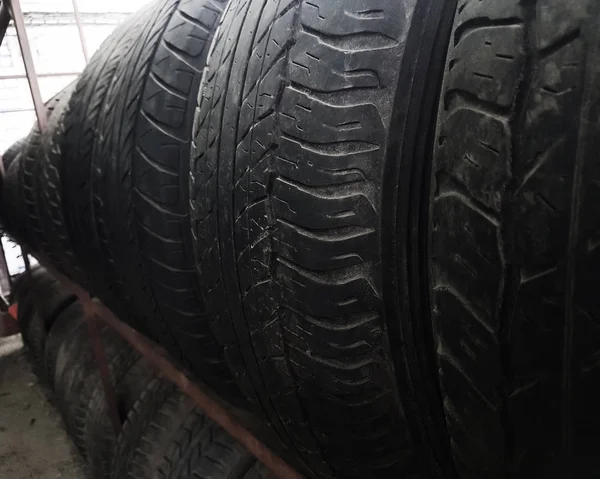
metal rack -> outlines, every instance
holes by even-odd
[[[89,336],[102,382],[111,422],[117,433],[120,428],[116,398],[104,349],[98,328],[98,321],[103,321],[130,343],[162,376],[173,383],[184,393],[189,396],[206,415],[225,430],[270,470],[273,474],[282,479],[302,479],[304,476],[291,467],[286,461],[265,444],[263,437],[274,444],[278,441],[271,436],[270,431],[254,417],[225,402],[175,362],[162,347],[145,337],[117,318],[113,312],[88,292],[56,271],[47,259],[40,255],[34,254],[39,263],[45,267],[53,276],[79,297],[84,307]],[[42,100],[36,72],[19,0],[0,0],[0,46],[4,38],[10,21],[14,21],[29,87],[34,105],[38,124],[42,132],[46,127],[46,109]],[[72,0],[75,19],[85,60],[88,61],[88,52],[77,0]],[[0,252],[0,281],[10,281],[3,248]],[[26,250],[23,254],[26,269],[30,269]],[[5,301],[0,306],[3,311],[8,310],[8,305]],[[64,75],[60,73],[51,76]]]

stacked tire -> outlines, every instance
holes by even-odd
[[[194,405],[193,401],[155,373],[146,361],[119,336],[101,323],[97,324],[100,340],[104,349],[120,422],[120,431],[115,431],[109,415],[103,386],[95,359],[82,304],[40,266],[20,276],[14,287],[14,300],[18,302],[18,322],[35,372],[49,394],[50,399],[62,415],[65,427],[86,464],[86,477],[101,479],[149,478],[159,474],[172,479],[202,477],[218,479],[270,479],[270,474],[227,433],[211,421]]]
[[[268,425],[284,449],[316,477],[597,478],[595,459],[600,442],[597,387],[600,317],[592,286],[598,278],[600,223],[596,210],[599,134],[599,3],[594,1],[540,0],[348,0],[159,0],[151,4],[110,37],[76,83],[57,101],[50,119],[54,134],[43,133],[39,147],[23,151],[9,166],[3,191],[5,228],[102,299],[129,324],[164,346],[171,355],[222,397],[248,409]],[[21,209],[29,225],[12,216]]]

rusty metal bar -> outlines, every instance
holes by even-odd
[[[23,15],[20,4],[20,0],[4,0],[3,3],[7,2],[13,19],[26,72],[40,130],[45,131],[47,121],[46,114],[46,108],[42,100],[37,76],[34,64],[30,46],[25,26]]]
[[[86,308],[86,317],[88,329],[88,334],[100,375],[103,387],[109,417],[116,436],[120,433],[121,423],[119,416],[116,396],[107,358],[98,327],[96,315],[93,308],[88,312]],[[88,296],[87,302],[91,301]]]
[[[133,346],[165,378],[173,383],[184,393],[191,397],[199,408],[211,419],[220,426],[235,439],[271,471],[275,476],[281,479],[303,479],[305,478],[255,436],[238,421],[233,413],[228,410],[206,392],[195,382],[191,380],[188,374],[170,359],[168,353],[160,346],[144,336],[117,318],[115,314],[100,301],[95,298],[91,298],[88,292],[55,270],[51,263],[40,255],[36,254],[38,261],[57,279],[77,295],[83,304],[86,316],[93,316],[105,322]],[[112,384],[105,384],[106,389],[112,389]]]
[[[11,17],[10,16],[10,12],[8,8],[7,0],[2,0],[0,4],[0,47],[6,34],[7,29],[10,22]]]
[[[72,0],[74,14],[77,27],[79,33],[82,50],[86,64],[89,62],[88,50],[85,38],[85,35],[77,1],[78,0]]]

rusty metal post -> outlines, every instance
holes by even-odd
[[[72,0],[74,14],[77,27],[79,33],[82,50],[86,64],[90,61],[89,60],[87,45],[85,38],[85,35],[77,1],[78,0]]]
[[[40,131],[45,131],[47,119],[46,116],[46,108],[42,100],[37,76],[34,64],[30,46],[25,26],[24,19],[20,4],[20,0],[5,0],[1,3],[7,3],[10,12],[13,19],[28,80],[34,106]]]

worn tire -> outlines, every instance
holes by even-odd
[[[157,384],[164,380],[152,383],[133,408],[124,427],[117,449],[115,470],[113,472],[113,479],[142,479],[159,476],[166,479],[206,477],[213,479],[239,479],[253,477],[247,474],[257,461],[222,429],[205,416],[196,406],[191,398],[173,387]],[[156,394],[157,387],[161,393]]]
[[[61,93],[60,99],[55,105],[45,130],[40,137],[39,154],[33,170],[34,181],[33,186],[36,194],[37,208],[40,223],[44,236],[44,247],[40,246],[36,251],[42,253],[52,261],[54,268],[78,283],[82,282],[80,269],[76,260],[64,219],[60,171],[62,159],[62,144],[61,140],[64,134],[64,125],[71,97],[75,89],[76,82],[72,82]]]
[[[84,425],[85,429],[83,434],[88,465],[92,479],[109,479],[113,466],[115,445],[117,437],[110,419],[103,389],[99,384],[91,395],[91,400],[87,409]],[[123,363],[116,363],[111,369],[117,403],[117,407],[122,425],[125,421],[127,416],[148,385],[156,376],[154,370],[144,358],[138,357],[131,367]]]
[[[17,316],[24,343],[28,348],[37,367],[43,370],[45,345],[47,334],[62,311],[75,302],[76,298],[71,292],[44,270],[41,267],[31,279],[26,292],[22,294]]]
[[[100,373],[99,367],[92,349],[91,341],[87,338],[87,347],[92,350],[92,354],[86,368],[80,368],[83,370],[88,369],[89,373],[85,376],[74,375],[70,386],[64,378],[68,376],[71,371],[65,371],[63,378],[65,385],[65,400],[70,403],[70,411],[72,411],[74,428],[73,441],[83,457],[88,457],[88,428],[94,420],[97,410],[90,408],[95,404],[94,400],[100,396],[104,399],[104,389]],[[102,326],[98,325],[101,336],[102,344],[113,388],[116,393],[116,385],[122,380],[124,375],[139,359],[139,354],[117,333],[107,327],[105,331]],[[77,386],[81,381],[81,388]],[[93,449],[98,445],[92,445]],[[122,413],[123,417],[127,413]]]
[[[5,174],[2,184],[2,203],[0,207],[1,223],[2,233],[9,235],[16,242],[22,242],[25,237],[24,231],[26,225],[18,218],[24,218],[26,213],[23,201],[21,175],[23,162],[22,155],[18,155],[11,164]]]
[[[69,343],[60,348],[57,354],[56,365],[54,373],[54,391],[57,403],[64,420],[66,427],[76,447],[83,457],[87,458],[86,425],[88,407],[92,399],[101,387],[101,380],[98,366],[90,339],[87,321],[83,321],[77,327],[77,333],[72,336]],[[98,321],[97,328],[109,365],[109,370],[118,377],[120,367],[129,368],[135,361],[135,354],[123,338],[104,323]]]
[[[63,355],[63,350],[71,345],[77,335],[80,334],[81,328],[85,326],[83,305],[77,300],[59,314],[48,332],[44,350],[44,369],[46,376],[46,380],[51,390],[55,392],[55,374],[59,353]]]
[[[93,193],[91,187],[93,155],[101,134],[99,122],[103,111],[106,107],[107,95],[113,83],[122,80],[114,74],[134,42],[138,40],[142,26],[149,20],[149,12],[153,8],[149,5],[129,17],[113,31],[94,55],[78,79],[64,121],[64,132],[61,142],[62,157],[60,165],[61,191],[64,219],[73,250],[80,265],[83,284],[115,308],[118,298],[114,295],[113,286],[103,273],[106,258],[98,254],[100,248],[93,207]]]
[[[174,385],[168,381],[159,377],[156,377],[150,381],[130,411],[115,444],[112,468],[110,477],[113,479],[126,479],[130,473],[132,465],[132,459],[136,453],[136,451],[145,432],[149,429],[150,425],[160,409],[176,389]]]
[[[19,307],[17,313],[17,319],[21,330],[27,329],[29,321],[35,311],[39,311],[45,325],[45,330],[49,330],[58,313],[75,300],[75,296],[42,267],[37,266],[31,270],[24,279],[19,288]]]
[[[223,479],[271,479],[275,478],[264,465],[259,463],[236,441],[227,433],[223,429],[217,430],[211,443],[203,449],[197,449],[189,460],[188,474],[184,475],[185,479],[200,478]]]
[[[28,139],[29,138],[25,137],[20,139],[10,146],[1,156],[2,161],[5,174],[7,172],[10,166],[13,161],[21,152],[27,143]]]
[[[432,169],[429,222],[432,320],[444,407],[455,463],[463,478],[598,477],[597,452],[600,445],[599,383],[600,314],[595,287],[600,269],[599,228],[600,163],[598,157],[600,126],[600,3],[592,1],[507,1],[460,2],[455,20],[440,101]]]
[[[320,477],[414,477],[424,469],[433,477],[454,476],[432,353],[416,332],[403,296],[407,283],[397,279],[405,252],[387,245],[406,232],[396,231],[390,207],[399,191],[397,170],[401,162],[394,150],[413,144],[422,132],[410,130],[419,123],[424,98],[435,104],[455,2],[362,0],[233,0],[223,18],[202,83],[194,128],[191,183],[191,209],[198,271],[203,281],[202,297],[243,392],[266,417],[283,442]],[[432,88],[422,92],[426,77]]]
[[[18,176],[18,198],[22,206],[13,212],[23,216],[13,217],[11,211],[5,213],[22,233],[23,238],[18,238],[26,245],[32,247],[34,251],[45,251],[49,249],[40,219],[40,215],[45,206],[40,204],[37,198],[37,168],[40,161],[42,137],[37,122],[28,136],[29,140],[23,149],[20,156],[20,164]],[[45,104],[47,117],[46,118],[48,125],[52,125],[53,112],[63,96],[64,92],[69,90],[69,85]]]
[[[44,268],[43,268],[38,264],[33,266],[28,270],[26,270],[22,273],[14,280],[10,298],[9,299],[10,304],[18,304],[24,301],[22,306],[25,306],[25,312],[29,311],[34,306],[26,299],[30,297],[30,290],[41,283],[50,281],[49,276]],[[17,309],[17,321],[25,321],[24,317],[26,314],[19,320],[20,313]]]
[[[44,274],[44,269],[38,264],[34,264],[29,269],[24,271],[17,276],[13,278],[11,293],[9,297],[9,304],[17,304],[21,298],[27,295],[28,290],[35,282],[35,278],[40,274]]]
[[[109,268],[106,278],[115,284],[120,297],[127,299],[129,311],[124,317],[136,328],[143,328],[178,360],[225,398],[235,401],[240,395],[223,356],[222,349],[213,336],[210,326],[212,318],[206,314],[198,292],[199,284],[193,265],[193,253],[188,211],[189,159],[191,129],[197,93],[213,31],[217,25],[224,2],[216,0],[168,0],[157,5],[140,36],[114,74],[121,79],[107,94],[108,105],[100,122],[103,136],[93,157],[95,175],[92,182],[95,197],[102,199],[95,211],[100,242]]]

